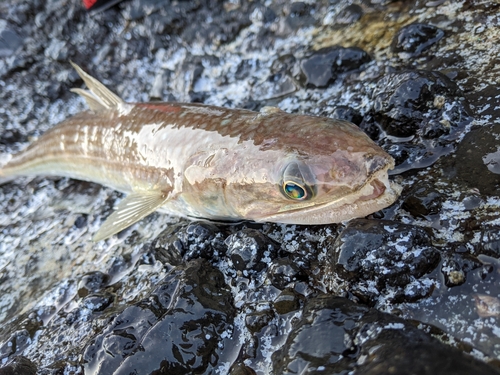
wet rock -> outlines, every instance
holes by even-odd
[[[259,231],[252,229],[244,229],[234,234],[230,235],[225,241],[227,248],[227,256],[229,257],[230,263],[236,270],[243,271],[251,271],[258,272],[268,267],[269,264],[276,254],[276,244],[269,238]]]
[[[230,42],[238,35],[241,30],[251,24],[247,7],[254,5],[250,4],[242,4],[242,8],[228,11],[223,10],[220,3],[213,3],[210,12],[205,8],[200,9],[196,15],[197,19],[190,23],[182,30],[181,35],[184,40],[197,41],[204,44],[213,44],[217,45]],[[207,17],[212,19],[211,23],[206,22]]]
[[[292,261],[289,257],[284,258],[278,258],[273,260],[269,267],[268,273],[268,277],[272,285],[281,290],[285,289],[289,285],[298,281],[303,281],[307,279],[306,275],[302,271],[296,263]]]
[[[4,366],[0,368],[0,375],[37,375],[37,366],[27,358],[23,356],[18,356]]]
[[[284,96],[295,92],[298,88],[298,83],[302,80],[302,76],[298,60],[292,55],[283,55],[274,60],[271,69],[271,74],[266,81],[258,84],[253,87],[252,96],[256,101],[268,100]],[[236,78],[243,79],[250,69],[252,69],[252,65],[255,65],[255,61],[246,60],[240,64],[236,73]]]
[[[481,194],[488,195],[496,195],[500,189],[500,175],[491,170],[491,164],[484,161],[486,157],[495,153],[498,151],[498,144],[497,137],[500,136],[500,125],[495,124],[489,126],[481,127],[473,130],[466,134],[463,140],[458,146],[454,158],[450,158],[444,161],[444,165],[448,176],[458,179],[471,188],[478,189]]]
[[[23,354],[24,350],[28,347],[38,330],[44,325],[41,317],[34,313],[29,313],[29,314],[18,316],[12,323],[12,324],[0,327],[0,362],[6,362],[10,359]],[[39,313],[43,314],[45,311],[40,309]]]
[[[81,278],[78,284],[78,295],[83,298],[92,293],[98,292],[103,289],[106,285],[109,280],[109,275],[103,273],[98,271],[88,273]]]
[[[495,369],[456,349],[445,345],[415,328],[405,325],[401,322],[393,323],[389,322],[379,334],[368,340],[361,350],[360,355],[364,362],[357,373],[369,375],[387,374],[387,368],[393,369],[394,373],[402,373],[410,375],[436,374],[445,375],[461,374],[465,375],[474,373],[488,375],[499,374]]]
[[[483,254],[495,257],[496,258],[500,258],[500,226],[494,226],[496,227],[491,227],[483,229],[480,236],[481,237],[480,244],[476,250],[480,253]]]
[[[278,314],[286,314],[299,309],[301,304],[300,299],[304,297],[299,294],[292,289],[285,289],[280,293],[278,297],[274,300],[273,305],[275,309]]]
[[[46,366],[37,373],[37,375],[56,375],[68,373],[73,374],[84,374],[84,370],[83,366],[75,361],[59,360]]]
[[[496,260],[486,258],[485,260],[481,255],[481,260],[483,264],[479,267],[473,270],[467,274],[467,282],[465,286],[472,285],[472,295],[479,292],[485,294],[489,293],[488,285],[490,285],[495,277],[495,276],[498,271],[497,267],[495,266]],[[496,340],[496,336],[495,338],[489,340]]]
[[[167,71],[161,71],[156,74],[156,75],[150,91],[149,92],[150,101],[158,100],[162,100],[164,96],[164,90],[166,85],[167,79],[169,75]]]
[[[125,253],[115,257],[114,258],[108,270],[109,274],[119,274],[122,272],[124,272],[132,266],[133,262],[132,257],[131,259],[130,254]]]
[[[337,106],[330,117],[348,121],[358,125],[361,123],[363,118],[359,112],[350,107],[346,106]]]
[[[259,63],[252,59],[243,59],[238,65],[235,74],[234,78],[238,80],[242,80],[250,74],[254,65]]]
[[[45,56],[50,58],[55,61],[66,61],[68,58],[68,49],[65,42],[61,40],[53,39],[50,44],[45,51]]]
[[[294,326],[283,348],[273,355],[273,373],[282,374],[301,373],[306,369],[311,373],[318,373],[322,371],[329,373],[338,373],[352,362],[352,355],[355,350],[353,341],[354,336],[353,323],[361,317],[367,311],[367,307],[356,306],[347,300],[320,297],[307,302],[301,319]],[[343,306],[337,306],[342,302],[348,302]]]
[[[394,52],[404,52],[412,54],[413,56],[417,56],[434,44],[438,42],[444,35],[444,31],[434,26],[420,23],[415,23],[402,27],[395,36],[390,49]]]
[[[461,87],[465,94],[467,99],[476,111],[486,118],[492,119],[500,117],[500,108],[496,106],[496,98],[500,93],[500,87],[493,83],[488,82],[478,88],[479,81],[476,77],[465,72],[452,69],[451,73],[458,75],[458,79],[462,79],[464,83]],[[445,73],[449,75],[450,71]]]
[[[23,351],[29,344],[30,338],[31,340],[30,333],[25,329],[19,329],[11,334],[6,341],[2,342],[0,346],[0,359],[4,360],[14,356],[23,352]]]
[[[271,71],[272,75],[279,74],[286,74],[293,78],[297,82],[304,83],[300,66],[300,61],[291,54],[286,54],[280,56],[272,62]]]
[[[293,29],[297,29],[301,27],[308,26],[314,24],[315,20],[312,15],[313,7],[305,2],[298,1],[290,4],[285,10],[287,14],[286,21],[289,26]]]
[[[184,252],[183,257],[185,261],[198,258],[213,259],[215,254],[213,252],[224,251],[222,239],[220,234],[216,234],[220,231],[216,226],[208,222],[191,222],[181,234],[180,239],[183,245]]]
[[[196,8],[196,4],[189,2],[179,2],[175,4],[168,4],[168,6],[163,2],[155,2],[152,7],[147,10],[150,14],[142,19],[147,30],[160,37],[165,46],[168,45],[169,38],[165,38],[165,35],[176,35],[182,32],[182,30],[187,26],[187,20],[184,14],[191,12]],[[126,17],[142,17],[146,10],[141,8],[140,2],[131,2],[125,8]]]
[[[0,145],[10,145],[16,143],[20,143],[25,142],[27,141],[27,137],[21,133],[18,129],[8,129],[3,132],[0,136]]]
[[[230,370],[229,375],[256,375],[256,373],[254,370],[242,363],[238,363],[234,365],[233,365]]]
[[[255,334],[259,332],[271,322],[275,318],[275,314],[273,310],[269,308],[260,308],[256,311],[247,314],[245,318],[245,325],[249,331],[253,334]]]
[[[439,373],[444,375],[477,373],[492,374],[498,373],[485,364],[464,354],[460,351],[445,345],[401,319],[354,303],[346,299],[324,295],[310,300],[306,304],[302,317],[294,324],[291,332],[282,349],[273,355],[273,373],[292,374],[307,372],[313,374],[353,372],[357,374],[387,374],[389,369],[390,373],[418,375]]]
[[[286,238],[282,246],[290,262],[295,265],[294,268],[298,268],[299,272],[298,277],[298,281],[294,285],[297,286],[303,282],[308,282],[312,279],[321,278],[321,267],[325,261],[323,257],[325,256],[326,250],[330,245],[330,242],[334,240],[340,232],[340,226],[332,225],[325,227],[316,227],[317,232],[315,231],[312,232],[306,231],[295,234],[290,238]],[[288,286],[292,287],[293,284]],[[275,280],[279,282],[281,280]]]
[[[482,267],[482,263],[478,259],[473,257],[466,254],[454,253],[443,255],[443,260],[441,270],[444,276],[446,286],[449,287],[457,286],[465,283],[467,275],[469,272],[478,268]]]
[[[165,2],[161,0],[138,0],[130,2],[125,9],[122,13],[125,19],[130,21],[134,21],[144,17],[148,16],[157,11],[161,8],[165,6]]]
[[[462,94],[457,85],[444,75],[438,72],[422,71],[409,71],[405,72],[389,74],[381,79],[373,93],[375,117],[383,129],[389,135],[403,138],[417,135],[427,138],[435,138],[451,132],[452,128],[463,124],[464,118],[469,116],[470,110],[467,103],[463,101]],[[455,108],[444,117],[445,104]],[[435,123],[445,119],[449,120],[445,123]],[[431,125],[435,125],[437,129],[433,129]]]
[[[81,215],[76,218],[74,224],[73,224],[75,228],[80,229],[81,229],[87,226],[87,215]]]
[[[334,26],[339,25],[351,25],[358,21],[363,15],[363,10],[360,5],[356,4],[351,4],[342,9],[336,16],[334,21]]]
[[[150,249],[151,253],[153,253],[156,259],[165,264],[177,265],[182,262],[182,256],[184,252],[184,245],[180,237],[183,237],[182,233],[188,225],[182,222],[181,224],[169,225],[165,231],[155,238],[151,244]]]
[[[261,8],[262,20],[264,22],[267,24],[269,24],[277,20],[277,15],[275,11],[268,7],[263,7],[265,8]]]
[[[4,20],[0,20],[0,58],[8,57],[14,55],[18,49],[22,46],[23,42],[23,38],[16,33]]]
[[[109,294],[93,294],[87,296],[83,298],[80,304],[81,307],[91,312],[95,313],[104,311],[107,308],[112,304],[114,300],[114,296]]]
[[[420,217],[425,218],[430,215],[435,215],[440,212],[443,199],[441,193],[434,187],[427,184],[419,184],[410,191],[404,201],[402,207],[415,217]]]
[[[263,83],[253,88],[252,97],[256,99],[265,100],[273,99],[287,95],[292,93],[296,91],[297,87],[295,83],[288,75],[282,73],[278,73],[271,76]]]
[[[459,135],[471,121],[471,111],[459,88],[447,77],[441,73],[429,71],[408,71],[400,73],[391,73],[379,80],[373,92],[373,109],[364,119],[360,127],[367,130],[372,137],[378,138],[380,134],[374,133],[374,125],[378,126],[388,136],[382,140],[382,145],[396,160],[396,171],[400,172],[413,168],[421,168],[432,164],[441,156],[449,153],[455,147],[454,142]]]
[[[184,261],[200,257],[207,259],[213,259],[215,253],[224,252],[225,250],[221,234],[217,235],[218,230],[216,226],[207,222],[191,222],[187,223],[183,222],[182,223],[171,225],[153,241],[150,248],[157,259],[166,264],[177,265]]]
[[[162,280],[148,298],[132,306],[128,307],[114,318],[113,323],[108,326],[87,345],[84,351],[84,361],[86,365],[86,371],[95,370],[98,374],[127,373],[138,371],[145,373],[209,373],[217,363],[218,353],[223,347],[221,336],[222,332],[231,331],[234,312],[230,293],[223,280],[222,274],[205,261],[199,260],[191,262],[184,267],[178,267]]]
[[[433,247],[427,233],[419,227],[383,220],[378,221],[372,220],[359,219],[351,221],[337,239],[329,252],[330,264],[342,277],[351,281],[351,292],[366,301],[370,301],[386,288],[391,288],[392,298],[399,301],[413,301],[421,298],[433,291],[433,284],[430,280],[418,282],[419,278],[433,270],[437,265],[440,259],[439,251]]]
[[[344,73],[358,69],[364,64],[372,60],[365,51],[357,47],[347,48],[336,46],[321,49],[315,52],[309,57],[301,61],[301,68],[306,78],[306,82],[307,86],[312,87],[322,88],[326,87],[332,83],[337,79],[338,75]]]
[[[483,157],[483,161],[484,163],[490,171],[496,174],[500,174],[500,150],[496,151],[488,154]]]

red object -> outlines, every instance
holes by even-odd
[[[91,9],[94,4],[95,4],[97,0],[83,0],[83,3],[84,5],[87,10]]]
[[[122,0],[82,0],[84,6],[87,10],[92,11],[99,11],[104,10],[121,1]]]

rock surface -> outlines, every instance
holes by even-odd
[[[499,5],[495,0],[426,1],[335,0],[307,1],[185,1],[125,0],[101,12],[88,14],[78,1],[7,0],[0,3],[0,159],[21,149],[53,125],[86,108],[82,100],[68,91],[83,84],[68,62],[75,61],[127,101],[186,101],[257,110],[269,104],[287,111],[342,118],[355,122],[398,161],[392,177],[405,188],[396,204],[375,214],[340,225],[310,226],[243,223],[232,225],[187,221],[155,213],[107,241],[91,243],[91,237],[123,196],[95,184],[61,178],[20,179],[0,186],[0,374],[129,374],[256,374],[329,373],[379,374],[388,373],[443,374],[500,373],[500,290],[499,286],[500,228],[500,92],[497,75]]]

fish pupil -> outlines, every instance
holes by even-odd
[[[302,199],[306,197],[306,193],[305,189],[295,183],[291,182],[286,182],[284,185],[284,190],[288,197],[289,197],[293,199]]]

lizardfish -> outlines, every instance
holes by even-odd
[[[24,150],[14,155],[0,170],[0,184],[21,176],[56,175],[99,183],[128,194],[92,238],[96,241],[108,238],[157,210],[187,217],[229,221],[242,220],[299,224],[321,224],[336,223],[367,215],[394,203],[402,189],[388,179],[388,170],[394,167],[394,160],[356,126],[350,122],[327,118],[287,113],[273,107],[265,107],[259,112],[197,104],[177,103],[127,103],[77,66],[72,64],[89,89],[71,89],[85,99],[91,110],[76,115],[55,126]]]

